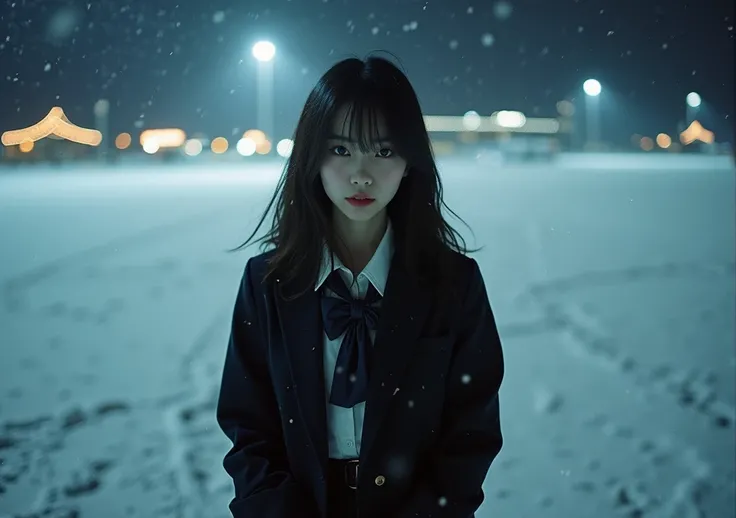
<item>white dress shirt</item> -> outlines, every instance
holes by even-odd
[[[359,457],[366,402],[359,403],[352,408],[344,408],[329,403],[336,362],[344,334],[332,341],[324,333],[324,354],[323,359],[325,382],[329,457],[335,459],[354,459]],[[333,270],[330,257],[334,258],[334,270],[338,270],[354,298],[361,299],[365,298],[370,283],[383,297],[394,250],[393,232],[389,221],[385,233],[371,260],[357,276],[353,275],[349,268],[345,267],[337,256],[324,249],[322,264],[315,290],[319,290]],[[375,341],[375,331],[370,331],[371,342]]]

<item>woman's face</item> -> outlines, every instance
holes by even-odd
[[[338,112],[332,125],[332,134],[326,144],[325,156],[320,171],[321,178],[325,192],[334,205],[344,216],[353,221],[368,221],[382,213],[396,193],[405,174],[407,164],[405,160],[396,154],[386,130],[384,119],[379,116],[377,122],[379,141],[375,142],[369,152],[363,153],[357,143],[350,140],[348,133],[351,121],[346,119],[348,109],[344,108]]]

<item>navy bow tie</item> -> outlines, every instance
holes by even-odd
[[[366,400],[369,377],[371,343],[369,331],[377,329],[379,313],[375,305],[382,297],[370,283],[365,299],[361,300],[353,299],[348,288],[340,275],[339,271],[335,269],[324,284],[338,297],[322,295],[321,301],[322,315],[325,332],[330,340],[334,340],[345,332],[339,351],[331,390],[330,403],[346,408],[351,408],[357,404]]]

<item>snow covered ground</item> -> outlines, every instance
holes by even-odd
[[[456,224],[471,246],[484,246],[477,254],[500,326],[508,370],[502,390],[502,421],[506,443],[485,484],[486,498],[477,518],[608,518],[728,518],[734,516],[735,400],[735,221],[733,168],[704,163],[654,174],[630,166],[607,169],[524,167],[495,168],[480,161],[451,159],[442,166],[447,201],[475,231]],[[215,399],[236,288],[244,263],[256,250],[227,254],[247,236],[274,183],[278,167],[266,164],[255,166],[146,170],[0,172],[0,517],[106,518],[129,517],[225,518],[233,487],[220,465],[229,444],[214,422]]]

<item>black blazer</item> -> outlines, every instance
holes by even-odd
[[[412,280],[394,255],[387,283],[375,343],[361,446],[357,501],[360,518],[472,517],[484,498],[481,486],[502,445],[498,393],[504,371],[501,344],[481,273],[475,260],[453,253],[461,297],[453,302],[434,296],[428,286]],[[279,281],[263,283],[268,252],[248,260],[237,296],[217,408],[217,422],[233,443],[223,463],[235,486],[235,496],[229,506],[234,518],[325,518],[327,505],[326,470],[328,454],[322,327],[318,292],[312,290],[290,302],[284,299]]]

